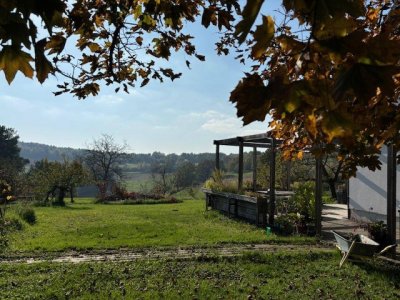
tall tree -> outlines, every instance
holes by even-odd
[[[177,168],[174,174],[174,181],[175,187],[177,192],[186,188],[191,187],[192,187],[195,182],[196,178],[196,166],[192,163],[188,161],[181,163]]]
[[[127,143],[121,144],[116,143],[111,135],[104,134],[99,138],[94,140],[88,147],[84,160],[90,171],[92,177],[97,187],[98,187],[100,199],[104,199],[108,188],[110,188],[112,183],[118,181],[122,178],[122,171],[120,167],[121,160],[123,158],[128,147]]]
[[[20,156],[20,148],[18,147],[18,143],[19,137],[14,129],[6,127],[2,125],[0,127],[0,179],[6,180],[8,183],[13,184],[15,181],[17,174],[23,170],[23,168],[29,161],[21,157]]]

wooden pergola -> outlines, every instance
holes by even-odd
[[[248,147],[253,148],[253,176],[252,181],[254,190],[256,189],[257,167],[257,149],[262,148],[271,149],[270,170],[269,203],[268,202],[269,216],[268,222],[271,226],[274,222],[275,205],[276,195],[275,183],[276,161],[276,156],[277,146],[282,142],[274,138],[268,133],[267,133],[245,136],[213,141],[216,146],[216,169],[220,170],[220,146],[234,146],[239,147],[239,157],[238,180],[238,188],[240,191],[243,187],[243,157],[244,147]],[[316,159],[316,189],[315,193],[316,213],[316,233],[320,236],[322,226],[321,222],[322,208],[322,178],[321,159]]]
[[[239,147],[238,190],[243,189],[243,157],[244,147],[248,147],[253,148],[253,189],[256,190],[257,164],[257,148],[264,148],[271,149],[270,172],[269,201],[269,218],[268,223],[272,225],[274,221],[276,191],[275,186],[276,155],[277,147],[282,141],[273,138],[268,132],[261,134],[251,135],[213,141],[216,146],[216,169],[220,170],[220,146],[234,146]],[[393,245],[396,241],[396,156],[397,152],[393,146],[388,146],[387,190],[387,224],[390,238]],[[321,236],[322,230],[322,158],[316,158],[315,162],[316,166],[315,183],[315,198],[316,234]]]

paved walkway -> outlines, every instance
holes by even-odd
[[[353,220],[349,220],[348,217],[347,204],[326,204],[323,206],[322,219],[322,229],[324,238],[329,240],[334,238],[330,230],[334,230],[338,232],[346,233],[359,234],[363,234],[368,236],[367,225],[366,223],[360,223]],[[397,240],[400,244],[400,229],[397,227]]]

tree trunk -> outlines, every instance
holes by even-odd
[[[66,191],[64,188],[59,188],[59,191],[57,199],[57,204],[61,205],[62,206],[66,205],[65,204],[64,200]]]
[[[70,202],[73,203],[74,203],[74,190],[72,186],[70,189]]]
[[[335,184],[336,180],[332,179],[328,179],[328,184],[330,189],[331,195],[333,199],[337,200],[337,196]]]

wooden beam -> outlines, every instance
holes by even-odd
[[[387,153],[387,222],[388,232],[391,244],[396,244],[396,177],[397,173],[396,166],[397,165],[396,160],[396,156],[397,152],[393,145],[389,145]]]
[[[238,175],[238,189],[239,191],[242,190],[243,186],[243,141],[239,141],[239,158]]]
[[[217,142],[216,145],[216,157],[215,166],[216,170],[220,170],[220,146]]]
[[[252,181],[253,191],[256,191],[257,183],[257,147],[253,147],[253,165],[252,163],[253,170],[253,174]]]
[[[229,138],[231,139],[227,139],[214,141],[214,144],[219,143],[217,144],[224,145],[238,146],[239,144],[238,138]]]
[[[266,148],[270,148],[271,146],[271,145],[268,141],[268,143],[250,142],[245,142],[243,143],[244,147],[253,147]]]
[[[317,236],[321,236],[322,232],[322,159],[320,158],[316,158],[316,164],[315,195],[315,218],[316,234]]]
[[[270,167],[270,180],[269,209],[269,218],[268,222],[271,227],[274,223],[275,205],[275,164],[276,156],[275,139],[271,139],[271,146]]]

